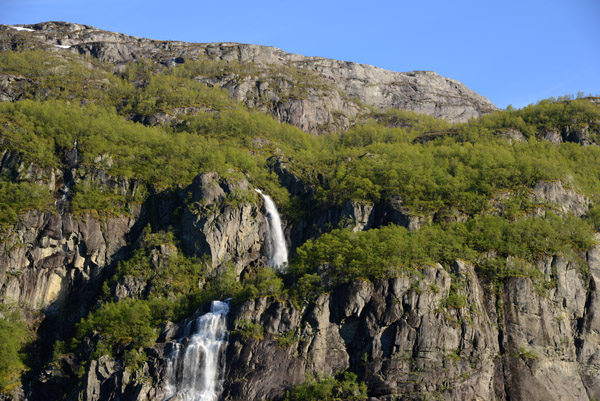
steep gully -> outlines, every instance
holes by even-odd
[[[59,219],[60,241],[64,238],[63,222],[65,214],[69,209],[69,197],[74,180],[75,172],[78,166],[78,158],[79,156],[77,147],[78,143],[75,139],[72,149],[66,152],[65,156],[65,160],[63,164],[63,187],[59,190],[60,198],[55,201],[55,205],[57,210],[57,214]]]

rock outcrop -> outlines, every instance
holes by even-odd
[[[536,200],[549,203],[555,207],[557,212],[562,215],[563,214],[571,213],[579,217],[583,216],[587,212],[590,207],[591,202],[587,197],[579,193],[573,189],[565,189],[560,181],[540,181],[533,187],[533,196]]]
[[[372,66],[317,57],[309,57],[288,53],[272,47],[232,43],[215,43],[205,44],[149,40],[101,30],[90,26],[63,22],[47,22],[26,26],[28,30],[19,30],[7,25],[0,26],[0,50],[31,48],[45,48],[53,51],[89,55],[106,62],[122,65],[128,62],[149,58],[168,66],[184,63],[186,59],[205,59],[222,63],[222,67],[217,74],[197,76],[198,81],[227,88],[230,96],[252,108],[257,108],[273,115],[281,121],[289,123],[309,132],[320,133],[348,128],[359,115],[368,113],[370,108],[381,110],[393,108],[427,114],[454,122],[463,122],[497,110],[490,101],[470,90],[458,81],[443,77],[430,71],[394,72]],[[20,77],[6,77],[0,81],[0,96],[8,100],[16,99],[15,87],[27,83]]]
[[[237,268],[238,273],[255,261],[260,258],[266,229],[266,223],[265,218],[256,204],[236,199],[241,194],[253,193],[249,187],[249,183],[245,180],[236,181],[220,179],[216,173],[206,173],[196,177],[191,185],[184,191],[186,203],[181,219],[182,237],[183,244],[188,253],[200,256],[207,254],[211,256],[212,265],[216,267],[227,262],[233,263]]]
[[[111,218],[101,222],[88,215],[76,220],[69,214],[62,217],[55,214],[32,211],[23,216],[15,227],[7,233],[0,244],[0,297],[6,301],[25,304],[35,309],[44,309],[48,312],[54,310],[58,311],[68,305],[69,297],[79,292],[88,281],[100,278],[103,270],[124,255],[124,249],[127,245],[127,236],[136,221],[136,216]]]
[[[41,309],[49,313],[59,313],[78,297],[83,297],[88,288],[88,284],[98,284],[97,280],[104,277],[104,270],[125,256],[125,250],[131,240],[130,235],[142,212],[140,206],[132,207],[131,214],[102,219],[87,214],[75,216],[69,212],[68,186],[78,183],[82,184],[94,182],[107,188],[131,195],[131,191],[135,191],[135,184],[109,176],[101,170],[77,171],[74,164],[69,162],[68,151],[63,169],[39,166],[30,162],[24,162],[19,154],[11,151],[3,151],[1,161],[0,172],[18,182],[30,182],[46,187],[58,197],[53,206],[42,210],[31,210],[20,216],[14,226],[3,227],[0,237],[0,299],[28,306],[35,310]],[[75,316],[85,313],[85,304],[79,304],[80,310]]]
[[[350,369],[366,381],[371,399],[385,400],[397,397],[408,400],[427,398],[489,400],[585,400],[598,398],[597,350],[593,346],[597,333],[593,322],[597,295],[595,271],[600,247],[596,246],[587,257],[592,274],[589,279],[576,267],[557,257],[547,261],[545,280],[556,280],[543,294],[529,278],[515,277],[507,281],[496,298],[489,291],[489,284],[478,277],[472,265],[458,260],[450,272],[436,266],[424,269],[421,276],[404,277],[372,283],[356,282],[340,288],[330,295],[322,295],[313,303],[299,310],[287,304],[267,299],[257,299],[243,304],[233,312],[231,319],[250,319],[265,328],[265,337],[262,341],[233,334],[228,350],[227,381],[225,399],[242,400],[278,399],[289,386],[304,381],[303,372],[332,374],[336,371]],[[277,340],[292,330],[297,341],[283,348]]]
[[[9,74],[0,74],[0,101],[15,101],[19,99],[27,86],[31,84],[31,80],[27,78],[21,76]]]

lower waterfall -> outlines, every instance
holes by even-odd
[[[171,399],[175,399],[179,401],[216,401],[221,393],[225,367],[224,354],[228,339],[228,334],[226,326],[226,316],[229,310],[228,302],[213,301],[209,312],[188,323],[186,327],[184,336],[180,339],[170,343],[173,347],[165,375],[166,384],[164,401]],[[188,342],[184,344],[184,338],[188,338]]]
[[[286,268],[288,260],[288,253],[279,214],[275,205],[271,198],[260,190],[256,189],[257,192],[263,197],[267,214],[267,247],[269,254],[269,264],[273,267],[281,270]]]

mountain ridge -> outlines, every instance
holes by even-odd
[[[357,117],[369,113],[371,108],[381,111],[391,108],[418,112],[453,122],[462,122],[498,110],[488,99],[472,91],[460,82],[429,71],[394,72],[370,65],[319,57],[293,54],[274,47],[227,42],[219,43],[193,43],[147,39],[101,30],[92,26],[61,22],[46,22],[20,26],[34,31],[18,31],[6,25],[0,27],[4,37],[0,39],[0,49],[16,48],[20,46],[44,47],[90,55],[102,61],[118,64],[149,58],[171,67],[184,62],[186,58],[197,59],[203,57],[228,63],[236,62],[254,65],[254,71],[233,71],[215,76],[198,76],[197,81],[226,88],[232,98],[275,116],[279,121],[289,123],[309,132],[320,134],[331,131],[343,131],[353,124]],[[297,74],[304,75],[301,94],[294,92],[299,83],[295,79]],[[287,88],[289,95],[282,96],[281,91],[273,88]],[[272,74],[274,68],[279,70],[277,75]],[[26,38],[33,35],[33,40]]]

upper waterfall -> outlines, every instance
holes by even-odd
[[[256,189],[257,192],[264,198],[267,222],[267,249],[269,253],[269,264],[273,267],[281,270],[286,268],[288,261],[288,253],[284,235],[279,214],[275,205],[271,198],[260,190]]]

